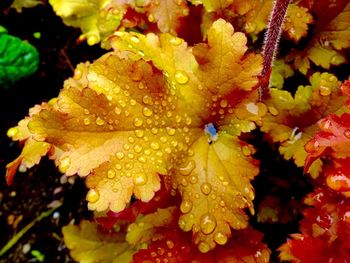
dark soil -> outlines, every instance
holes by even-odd
[[[5,180],[5,165],[17,157],[20,152],[19,144],[11,142],[6,135],[7,130],[28,114],[28,108],[57,96],[64,80],[73,74],[73,69],[77,63],[97,58],[104,52],[98,47],[90,47],[83,43],[79,45],[76,41],[79,35],[79,31],[64,25],[60,18],[56,16],[49,5],[41,5],[34,8],[25,10],[19,14],[14,10],[0,10],[0,24],[9,30],[10,34],[30,42],[37,48],[40,54],[40,66],[38,71],[30,77],[20,81],[8,89],[0,88],[0,227],[0,249],[4,246],[10,238],[43,212],[49,210],[48,205],[56,199],[64,204],[55,213],[39,222],[17,242],[15,246],[0,258],[0,262],[36,262],[40,261],[31,254],[31,250],[37,250],[45,256],[45,262],[72,262],[62,240],[61,228],[73,220],[79,222],[81,218],[88,218],[92,216],[86,209],[85,197],[86,191],[83,181],[79,178],[71,179],[66,183],[51,161],[43,160],[40,165],[24,173],[17,173],[12,186],[7,186]],[[32,35],[36,32],[41,32],[41,38],[37,39]],[[22,252],[27,248],[31,249],[26,253]]]
[[[43,212],[48,210],[48,205],[56,200],[60,201],[64,204],[55,213],[39,222],[28,232],[0,259],[0,263],[5,262],[36,262],[40,260],[32,255],[31,251],[36,250],[45,256],[45,262],[73,262],[62,240],[61,228],[72,221],[78,222],[83,218],[91,218],[91,214],[86,208],[85,196],[86,192],[83,180],[76,178],[65,183],[65,178],[57,170],[51,161],[44,159],[41,164],[24,173],[17,173],[12,186],[7,186],[4,177],[6,164],[16,158],[20,152],[19,145],[10,141],[6,135],[7,130],[12,127],[27,114],[30,107],[57,96],[64,80],[73,74],[73,69],[77,63],[97,58],[105,52],[98,47],[92,47],[75,42],[79,35],[79,31],[66,26],[62,22],[53,12],[49,5],[42,5],[35,8],[24,10],[20,15],[13,10],[0,13],[0,24],[7,28],[9,33],[33,44],[38,50],[40,54],[40,68],[34,75],[17,83],[9,89],[0,88],[0,176],[0,222],[1,227],[0,248],[14,235]],[[284,161],[268,143],[262,143],[262,136],[259,132],[248,136],[247,140],[254,144],[258,150],[255,156],[261,160],[261,174],[254,182],[257,196],[255,202],[256,207],[268,194],[281,197],[281,203],[287,207],[292,221],[281,224],[259,224],[256,217],[251,217],[251,222],[254,227],[265,233],[265,240],[272,249],[276,249],[280,244],[284,242],[289,234],[298,231],[298,221],[301,217],[300,213],[296,212],[298,207],[288,207],[291,200],[297,200],[293,203],[301,206],[303,197],[311,188],[301,170],[296,168],[294,164]],[[41,38],[37,39],[32,35],[36,32],[41,32]],[[276,253],[273,253],[273,261],[276,260]],[[25,251],[29,246],[29,251]]]

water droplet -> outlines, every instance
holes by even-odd
[[[137,100],[131,99],[130,101],[130,105],[133,106],[135,106],[137,102],[135,101]]]
[[[140,153],[142,150],[142,146],[138,144],[137,143],[134,147],[134,151],[137,153]]]
[[[139,127],[142,126],[143,122],[143,120],[138,118],[135,118],[134,121],[134,125],[135,127]]]
[[[207,195],[210,194],[212,188],[211,184],[207,183],[203,183],[201,186],[201,190],[203,194]]]
[[[141,186],[146,184],[147,180],[148,179],[146,174],[142,173],[135,175],[134,178],[134,184],[138,186]]]
[[[188,200],[185,200],[181,203],[180,208],[181,212],[185,214],[188,213],[192,210],[192,206],[193,206],[192,202]]]
[[[67,171],[71,164],[71,160],[70,157],[66,156],[67,157],[62,158],[60,161],[59,167],[58,167],[61,172],[64,173]]]
[[[158,133],[158,128],[154,127],[151,129],[151,133],[155,135]]]
[[[176,71],[175,76],[175,80],[180,84],[186,84],[189,80],[189,78],[186,72],[182,71]]]
[[[158,150],[160,147],[159,143],[155,142],[151,142],[150,147],[154,150]]]
[[[206,253],[210,250],[210,246],[205,242],[200,242],[198,246],[198,249],[201,251],[199,252]]]
[[[269,106],[268,109],[270,113],[274,116],[275,116],[279,114],[279,112],[275,107],[271,106]]]
[[[115,177],[116,173],[113,169],[110,169],[109,171],[108,169],[107,176],[109,179],[113,179]]]
[[[319,91],[320,95],[323,96],[329,96],[331,93],[331,88],[326,86],[320,86]]]
[[[183,175],[185,176],[189,175],[193,171],[196,166],[194,161],[192,160],[191,160],[186,164],[185,165],[185,166],[179,168],[179,172]]]
[[[175,121],[178,123],[180,123],[182,119],[182,117],[178,115],[175,116]]]
[[[167,239],[166,244],[169,249],[172,249],[174,246],[174,242],[170,240],[168,240]]]
[[[170,41],[170,43],[176,46],[180,45],[182,43],[182,39],[177,37],[173,37]]]
[[[96,119],[96,124],[99,126],[101,126],[105,124],[105,121],[99,117]]]
[[[221,233],[222,232],[217,232],[214,237],[215,242],[220,245],[222,245],[226,244],[228,240],[227,236]]]
[[[147,117],[150,117],[153,113],[154,112],[150,109],[146,107],[144,107],[143,110],[143,115]]]
[[[148,21],[152,23],[155,22],[155,19],[153,15],[151,13],[148,17]]]
[[[130,39],[131,41],[137,44],[140,43],[140,39],[138,37],[134,36],[133,35]]]
[[[185,220],[181,219],[180,219],[178,223],[179,223],[180,228],[184,230],[185,228],[186,230],[186,224]]]
[[[190,177],[190,182],[193,184],[197,183],[198,179],[198,177],[194,175]]]
[[[88,202],[93,203],[97,202],[99,200],[100,196],[97,190],[93,189],[90,189],[87,194],[86,199]]]
[[[82,77],[83,73],[80,69],[76,69],[74,70],[74,74],[73,78],[76,80],[78,80]]]
[[[118,116],[122,111],[119,107],[115,107],[114,111]]]
[[[167,134],[171,136],[173,136],[175,134],[176,130],[173,128],[167,127],[166,130]]]
[[[200,222],[201,231],[205,234],[209,234],[213,232],[215,230],[217,223],[215,217],[211,214],[206,214],[202,216]]]
[[[152,105],[153,103],[152,97],[151,97],[147,95],[145,95],[142,100],[143,102],[144,103],[148,105]]]
[[[138,162],[139,161],[142,163],[146,163],[147,159],[143,156],[141,156],[138,158]]]
[[[170,154],[172,152],[171,148],[167,147],[163,150],[167,153]]]
[[[225,108],[229,105],[228,104],[227,100],[221,100],[220,103],[220,107]]]
[[[142,130],[135,130],[135,133],[136,137],[141,138],[144,136],[144,131]]]
[[[246,107],[247,111],[248,111],[253,114],[256,115],[258,115],[259,111],[259,108],[257,104],[256,106],[256,104],[252,102],[247,104],[246,103]]]
[[[122,152],[117,152],[116,155],[116,157],[120,160],[124,158],[124,153]]]

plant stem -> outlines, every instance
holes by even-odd
[[[264,38],[263,55],[264,60],[263,65],[263,69],[260,77],[260,81],[259,94],[260,100],[264,100],[269,98],[270,94],[269,89],[270,78],[272,67],[273,62],[276,54],[279,42],[281,35],[282,26],[286,15],[288,6],[291,0],[275,0],[274,5],[268,26],[267,31]]]

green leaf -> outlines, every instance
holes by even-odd
[[[26,77],[32,74],[37,70],[39,62],[39,56],[38,52],[35,47],[28,43],[23,41],[16,37],[6,34],[6,31],[1,31],[0,36],[0,86],[7,87],[15,82],[21,78]]]

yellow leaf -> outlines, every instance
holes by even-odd
[[[349,18],[350,14],[350,3],[348,3],[341,12],[336,15],[334,19],[325,24],[322,17],[318,17],[319,21],[319,27],[316,23],[315,31],[311,40],[306,47],[302,51],[296,50],[293,51],[285,58],[289,61],[294,61],[294,67],[304,74],[306,74],[310,67],[310,61],[316,65],[328,69],[333,65],[340,65],[346,61],[346,57],[343,52],[343,50],[350,47],[350,22]],[[324,12],[324,16],[327,16],[327,12]]]
[[[213,12],[223,10],[231,4],[234,0],[189,0],[193,3],[192,4],[196,5],[203,4],[207,12]]]
[[[283,61],[284,60],[275,60],[273,64],[272,69],[270,80],[270,86],[278,89],[282,89],[284,83],[284,79],[290,77],[294,74],[294,72],[291,66]]]
[[[93,45],[110,36],[118,27],[126,11],[126,7],[122,4],[113,3],[112,5],[110,0],[50,0],[49,2],[52,6],[56,14],[61,17],[66,25],[80,28],[82,31],[81,39],[87,39],[88,45]]]
[[[31,8],[44,3],[40,0],[14,0],[11,6],[11,8],[15,8],[17,12],[21,13],[23,8]]]
[[[187,16],[189,12],[186,1],[184,0],[164,0],[160,1],[150,1],[149,6],[144,7],[149,14],[148,18],[152,18],[152,16],[157,23],[158,27],[161,32],[168,32],[176,35],[176,30],[180,24],[180,18]]]
[[[267,26],[268,21],[272,10],[274,1],[270,0],[259,1],[253,0],[244,1],[238,0],[234,0],[231,9],[237,14],[242,17],[244,24],[243,28],[246,33],[251,34],[257,34],[264,30]]]
[[[193,230],[194,242],[198,245],[201,252],[206,252],[214,248],[216,244],[224,245],[231,235],[231,228],[238,229],[247,227],[247,217],[243,211],[247,206],[253,213],[253,206],[252,201],[254,197],[254,193],[250,181],[258,174],[258,170],[257,162],[253,160],[250,156],[254,151],[252,147],[239,141],[237,137],[228,135],[220,132],[217,140],[208,145],[208,136],[202,136],[192,145],[191,149],[194,154],[185,164],[176,168],[171,176],[175,178],[178,188],[182,197],[182,202],[180,208],[183,214],[179,220],[180,227],[185,231]]]
[[[297,43],[303,37],[307,35],[308,27],[313,21],[312,15],[309,13],[307,8],[303,7],[301,7],[293,3],[289,4],[284,24],[283,25],[283,29],[287,36],[295,42]]]
[[[133,254],[137,251],[137,247],[131,245],[125,241],[125,235],[121,233],[116,233],[112,231],[109,232],[101,230],[96,223],[83,220],[79,226],[69,225],[65,226],[62,230],[66,246],[70,249],[70,253],[73,259],[81,263],[97,263],[101,262],[108,263],[118,263],[123,262],[127,263],[132,261]]]
[[[136,219],[136,221],[128,226],[126,238],[129,244],[133,245],[137,245],[146,242],[155,241],[157,237],[156,235],[161,235],[161,233],[157,233],[156,228],[163,227],[168,225],[173,222],[175,218],[175,214],[177,211],[177,207],[171,207],[164,209],[159,209],[154,213],[146,215],[145,216],[141,215]]]
[[[191,177],[197,176],[200,183],[205,181],[208,176],[200,171],[209,169],[214,192],[225,191],[227,195],[224,200],[227,210],[223,218],[223,211],[217,219],[217,232],[224,236],[215,243],[223,244],[222,238],[230,235],[230,228],[241,228],[246,226],[246,217],[241,209],[248,207],[252,209],[251,201],[254,196],[249,182],[257,174],[257,167],[249,156],[254,151],[251,146],[239,141],[237,137],[242,131],[249,131],[255,128],[254,121],[258,121],[266,112],[266,107],[261,103],[256,102],[258,97],[255,88],[261,69],[262,57],[247,52],[246,39],[242,33],[235,33],[231,25],[218,19],[208,31],[208,41],[204,44],[190,47],[181,39],[168,34],[157,36],[153,34],[143,35],[135,33],[117,32],[112,42],[115,51],[106,54],[92,64],[88,63],[78,65],[74,77],[66,81],[63,89],[57,98],[47,107],[31,117],[28,125],[32,139],[49,143],[56,150],[50,157],[54,159],[60,170],[68,175],[78,174],[87,177],[87,184],[90,189],[87,195],[89,209],[100,211],[110,209],[116,212],[123,210],[128,204],[132,196],[148,202],[160,187],[160,175],[167,176],[170,185],[168,191],[174,191],[183,176],[183,167],[195,161],[195,168]],[[210,250],[215,246],[214,235],[201,236],[193,229],[197,242],[203,250],[203,242],[208,242]],[[200,185],[192,183],[181,192],[187,197],[188,193],[200,191]],[[194,219],[184,216],[197,224],[205,211],[196,211]],[[214,159],[209,164],[204,160],[206,149]],[[220,182],[214,178],[213,170],[218,169],[218,178],[223,177],[224,181]],[[231,174],[233,165],[243,168]],[[232,193],[228,188],[230,183],[234,184],[235,189]],[[230,205],[228,198],[233,197],[235,204]],[[241,163],[236,163],[232,156],[236,156]],[[205,55],[200,54],[201,49],[205,51]],[[244,126],[241,130],[238,125]]]
[[[318,129],[317,121],[330,113],[341,113],[346,111],[345,103],[345,99],[339,88],[339,82],[334,75],[327,73],[315,73],[310,78],[311,85],[299,87],[294,97],[288,92],[283,90],[271,89],[271,99],[267,102],[267,106],[269,113],[263,118],[262,123],[261,130],[267,133],[274,142],[280,142],[280,151],[287,160],[294,159],[297,166],[301,167],[305,164],[306,153],[304,146],[314,135]],[[317,160],[312,168],[312,176],[316,177],[321,170],[322,162]]]

